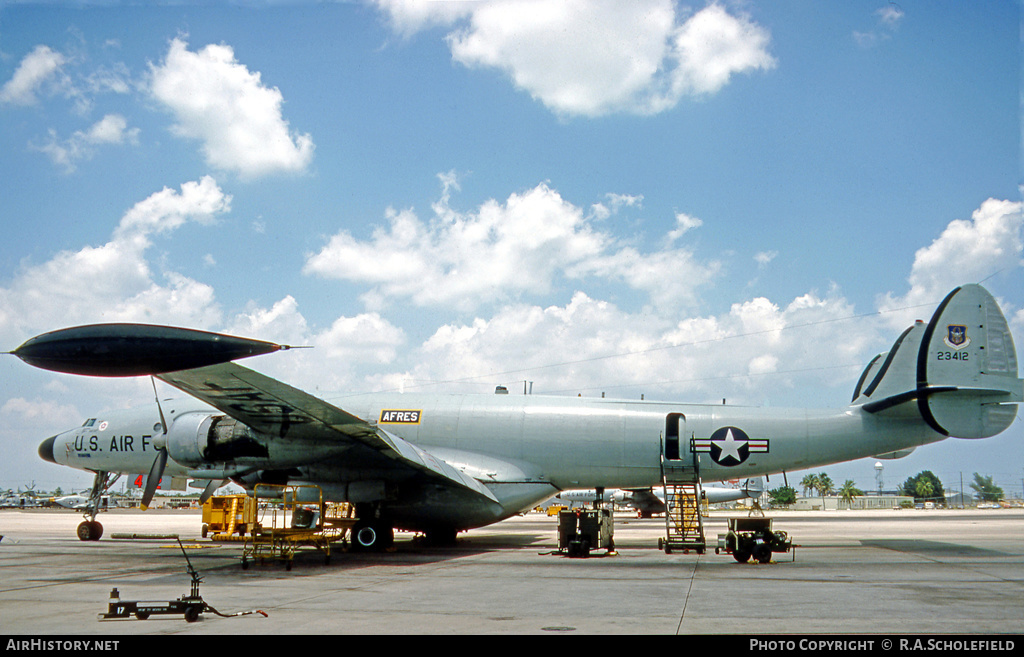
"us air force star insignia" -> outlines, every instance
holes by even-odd
[[[768,453],[769,441],[765,439],[751,439],[741,429],[734,427],[724,427],[717,430],[708,439],[695,439],[694,446],[696,451],[710,454],[715,463],[725,466],[736,466],[746,461],[751,453]]]

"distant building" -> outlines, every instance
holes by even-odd
[[[854,498],[848,503],[838,496],[820,497],[821,496],[798,497],[796,502],[789,507],[794,510],[836,510],[847,509],[858,510],[899,508],[903,506],[913,506],[914,498],[909,496],[893,494],[894,495],[881,495],[859,496]]]
[[[954,508],[971,507],[975,506],[976,502],[972,495],[967,495],[960,492],[952,492],[946,494],[946,504],[947,508]]]

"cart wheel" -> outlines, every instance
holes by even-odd
[[[749,560],[750,556],[750,552],[740,551],[733,552],[733,556],[736,561],[741,563],[745,563]]]
[[[771,558],[771,549],[765,543],[760,545],[756,546],[753,552],[753,557],[760,563],[764,564],[770,562]]]
[[[286,563],[286,571],[291,571],[293,563],[291,559],[288,559]]]
[[[202,609],[199,605],[191,605],[186,608],[184,614],[184,618],[187,622],[192,623],[198,621],[201,613]]]
[[[244,559],[243,559],[241,563],[241,566],[243,570],[248,570],[249,566],[249,564],[248,560]]]

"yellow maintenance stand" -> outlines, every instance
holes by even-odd
[[[257,513],[257,520],[245,541],[242,558],[242,568],[247,570],[250,560],[278,559],[285,562],[287,570],[291,570],[295,550],[305,547],[315,548],[324,554],[325,564],[330,562],[331,544],[345,539],[348,532],[356,523],[353,505],[325,503],[319,486],[309,485],[280,485],[256,484],[253,499]]]

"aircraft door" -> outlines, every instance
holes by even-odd
[[[680,437],[685,434],[685,415],[681,413],[671,413],[666,416],[666,421],[664,449],[664,455],[666,460],[681,460],[683,456],[683,450],[681,447]]]

